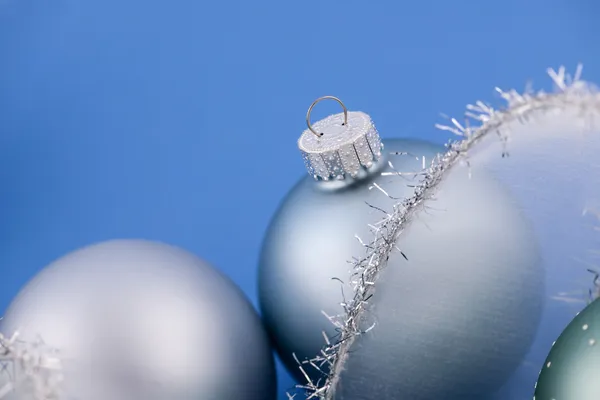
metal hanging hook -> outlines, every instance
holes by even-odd
[[[306,117],[306,121],[308,129],[316,136],[319,138],[323,136],[323,132],[319,133],[315,131],[310,122],[310,117],[312,110],[316,104],[323,100],[329,99],[337,101],[343,109],[344,115],[344,121],[343,125],[347,125],[348,121],[348,111],[346,107],[342,101],[338,98],[333,96],[323,96],[314,101],[309,108]]]

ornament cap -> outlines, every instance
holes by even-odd
[[[349,177],[356,178],[362,170],[369,168],[380,159],[383,146],[378,133],[370,116],[363,112],[357,111],[348,111],[340,99],[332,96],[324,96],[314,101],[307,113],[306,120],[308,129],[304,131],[298,141],[298,146],[309,174],[317,180],[341,180]],[[310,115],[315,105],[325,99],[336,100],[342,107],[344,112],[329,116],[311,125],[310,120]]]

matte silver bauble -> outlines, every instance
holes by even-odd
[[[357,340],[344,366],[334,398],[348,400],[399,399],[415,400],[482,399],[498,390],[523,360],[535,335],[542,312],[544,277],[534,235],[508,193],[483,169],[463,170],[442,183],[436,197],[403,234],[397,244],[402,251],[393,254],[376,284],[367,322],[376,326]],[[316,181],[310,177],[301,180],[282,202],[267,231],[260,259],[259,284],[260,306],[269,332],[284,363],[301,383],[305,382],[292,355],[301,360],[314,358],[325,344],[322,332],[334,339],[337,332],[323,313],[333,316],[343,313],[340,303],[353,292],[348,283],[352,257],[364,257],[365,249],[358,238],[368,242],[372,235],[369,226],[377,223],[401,199],[412,195],[418,172],[438,153],[444,151],[442,147],[418,140],[387,140],[380,159],[362,177]],[[324,378],[322,373],[309,366],[304,366],[313,381]],[[401,176],[381,175],[401,171]],[[385,189],[390,198],[378,189]]]
[[[273,360],[267,337],[256,312],[234,284],[206,263],[188,252],[168,245],[140,240],[114,240],[90,246],[74,252],[58,260],[43,270],[24,287],[10,306],[2,323],[3,333],[19,331],[21,340],[35,341],[39,335],[47,345],[59,349],[65,370],[64,389],[69,395],[81,400],[222,400],[227,399],[266,400],[275,398],[276,384]],[[32,399],[22,392],[20,399]]]

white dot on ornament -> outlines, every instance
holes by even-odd
[[[588,343],[589,343],[590,347],[591,346],[595,345],[596,341],[595,339],[590,339]]]
[[[546,365],[547,368],[550,368],[552,363],[549,361]]]
[[[583,329],[584,331],[588,329],[589,328],[588,324],[584,324],[582,327],[582,331]]]

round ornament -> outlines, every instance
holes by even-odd
[[[310,125],[310,107],[307,119],[308,129],[300,136],[299,145],[310,176],[300,180],[283,201],[272,220],[264,240],[260,259],[259,280],[260,305],[267,328],[284,363],[302,384],[310,377],[309,387],[324,388],[339,384],[335,392],[330,389],[328,399],[479,399],[498,390],[515,370],[529,350],[541,316],[544,276],[534,237],[527,221],[520,213],[509,193],[482,168],[457,167],[463,172],[444,182],[435,199],[412,223],[410,232],[403,232],[386,262],[387,267],[376,283],[354,266],[374,260],[368,239],[375,233],[391,229],[383,223],[415,190],[424,170],[444,148],[425,141],[406,139],[381,140],[370,117],[363,112],[342,112]],[[361,332],[352,349],[339,364],[341,373],[330,370],[329,353],[352,338],[343,336],[343,324],[352,324]],[[362,284],[363,288],[374,286],[373,294],[360,300],[368,311],[355,320],[347,312]],[[320,353],[327,340],[330,344],[326,353]]]
[[[536,385],[534,400],[558,400],[562,399],[597,400],[600,396],[600,300],[596,299],[578,314],[562,333],[552,347],[541,371]]]
[[[591,282],[587,268],[598,265],[598,222],[589,218],[600,211],[600,164],[596,162],[600,147],[600,130],[597,124],[600,113],[600,93],[594,85],[581,80],[581,67],[571,76],[561,69],[548,71],[555,85],[555,92],[524,92],[497,90],[506,104],[497,109],[481,101],[467,107],[465,124],[451,118],[451,124],[437,126],[460,136],[426,168],[408,196],[398,200],[366,242],[365,255],[352,261],[351,294],[346,294],[341,317],[335,320],[340,337],[312,360],[312,364],[331,366],[325,379],[307,384],[310,396],[326,400],[341,399],[401,398],[426,399],[527,400],[533,397],[535,383],[549,348],[585,301]],[[516,277],[515,260],[506,259],[519,247],[501,245],[494,261],[473,253],[473,260],[486,261],[479,266],[491,274],[512,272],[515,281],[505,285],[489,278],[487,297],[473,296],[469,284],[455,289],[452,282],[434,291],[442,307],[460,299],[459,295],[448,298],[448,293],[463,291],[464,310],[480,308],[480,318],[464,318],[472,313],[455,314],[451,325],[439,324],[428,331],[416,332],[410,328],[412,321],[388,335],[400,304],[396,299],[399,289],[419,291],[418,284],[403,288],[393,283],[403,282],[408,275],[395,261],[398,249],[408,255],[409,260],[446,256],[448,269],[454,271],[470,261],[456,262],[466,248],[493,252],[484,232],[470,227],[472,234],[448,248],[419,248],[411,244],[424,221],[434,233],[438,221],[453,210],[443,206],[456,184],[470,172],[474,175],[482,170],[513,200],[512,208],[528,221],[531,237],[520,237],[518,246],[536,246],[545,278],[535,275]],[[534,299],[521,290],[537,290],[535,297],[543,302],[544,310],[533,342],[517,367],[499,390],[491,390],[508,376],[493,360],[507,354],[494,343],[498,334],[515,345],[532,333],[524,324],[503,332],[499,321],[515,317],[511,312],[494,314],[501,306],[518,310]],[[404,340],[405,331],[454,338],[470,343],[465,348],[483,343],[471,334],[495,323],[487,348],[481,347],[479,360],[461,349],[455,354],[437,345],[422,349],[412,363],[401,364],[406,354],[395,350],[408,342],[409,356],[416,339]],[[476,218],[493,215],[498,209],[491,208],[479,215],[474,191],[466,201]],[[520,236],[499,218],[496,222],[512,239]],[[488,381],[472,380],[472,388],[462,379],[470,372],[477,378],[485,375]],[[461,224],[449,219],[444,228],[452,230]],[[456,321],[465,323],[455,331]],[[406,388],[416,390],[405,397]],[[505,237],[497,243],[508,243],[510,239]],[[422,315],[421,320],[431,320],[430,315]],[[444,377],[439,371],[451,371]],[[427,363],[430,368],[417,369]]]
[[[12,382],[20,382],[12,393],[17,400],[47,399],[41,395],[58,385],[57,381],[48,381],[31,366],[31,359],[18,352],[18,348],[30,350],[40,338],[47,347],[59,351],[52,358],[60,362],[60,391],[68,398],[87,400],[122,400],[141,399],[164,400],[212,400],[235,399],[262,400],[275,398],[276,383],[273,360],[267,337],[256,312],[235,285],[205,262],[184,250],[164,244],[140,240],[113,240],[86,247],[64,256],[44,269],[23,288],[8,309],[2,322],[2,332],[18,332],[12,359],[16,373]]]

